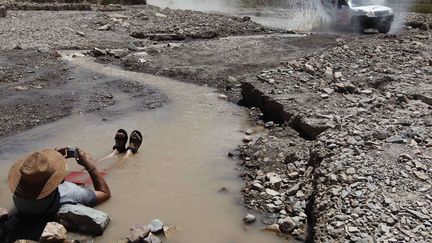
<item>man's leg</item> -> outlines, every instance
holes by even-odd
[[[119,160],[109,166],[105,169],[104,168],[103,172],[108,173],[113,169],[120,166],[133,154],[137,152],[142,143],[142,134],[138,131],[136,130],[131,133],[129,145],[127,149],[126,154]]]

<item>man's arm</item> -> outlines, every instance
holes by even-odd
[[[77,162],[87,170],[92,180],[95,191],[96,197],[96,205],[106,201],[111,197],[111,193],[109,188],[105,180],[101,174],[99,173],[97,168],[95,167],[94,162],[90,155],[88,154],[84,151],[78,148],[76,150],[77,155],[76,158]]]

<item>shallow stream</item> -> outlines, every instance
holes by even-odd
[[[214,243],[270,243],[283,241],[272,233],[261,231],[259,223],[246,229],[241,220],[246,213],[240,203],[241,198],[240,191],[243,182],[238,176],[236,162],[227,157],[227,153],[236,148],[244,135],[242,131],[249,128],[245,111],[232,103],[219,99],[214,89],[188,84],[165,78],[122,70],[115,67],[98,64],[87,58],[64,58],[78,72],[87,70],[122,80],[136,81],[157,89],[167,95],[169,102],[160,108],[148,111],[132,112],[129,108],[134,105],[134,101],[114,94],[117,104],[109,108],[115,116],[103,119],[99,113],[82,114],[75,111],[72,116],[38,127],[11,137],[0,139],[0,188],[0,206],[11,207],[11,196],[7,187],[6,177],[11,163],[32,150],[66,145],[79,146],[91,152],[94,158],[100,158],[111,152],[115,130],[123,127],[130,133],[134,128],[143,132],[144,142],[139,152],[112,171],[106,178],[113,196],[110,200],[96,208],[108,212],[112,221],[102,237],[96,238],[97,242],[113,242],[128,235],[129,228],[136,224],[147,224],[153,219],[158,218],[168,225],[177,225],[179,229],[163,242]],[[84,77],[77,76],[72,82],[70,92],[77,92],[73,89]],[[73,160],[68,160],[70,171],[80,169]],[[97,166],[101,168],[107,167],[116,161],[104,161]],[[228,193],[217,192],[223,187],[228,188]]]

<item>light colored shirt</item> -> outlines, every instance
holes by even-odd
[[[23,214],[30,215],[40,215],[48,213],[55,213],[62,205],[69,204],[80,204],[91,207],[95,206],[96,202],[96,195],[94,191],[89,189],[84,188],[75,184],[71,182],[66,181],[58,186],[57,190],[52,193],[47,197],[39,200],[22,198],[15,195],[13,197],[14,204],[18,212]]]

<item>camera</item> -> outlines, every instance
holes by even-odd
[[[68,148],[67,151],[67,158],[75,158],[76,156],[76,149],[74,148]]]

